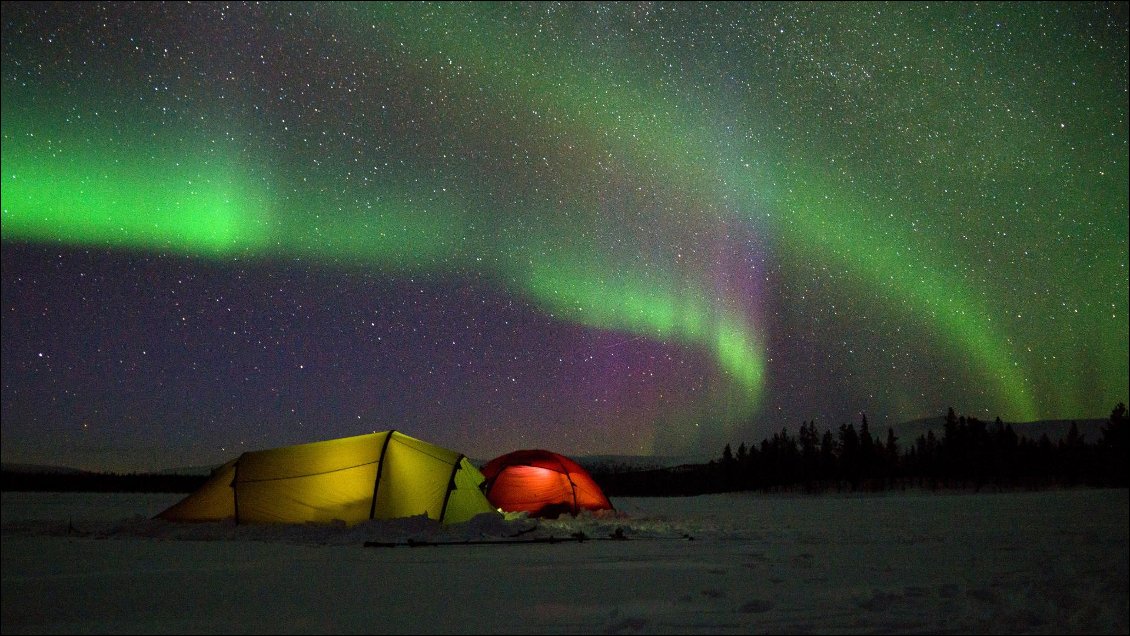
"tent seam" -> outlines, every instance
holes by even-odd
[[[250,479],[244,480],[239,483],[258,483],[274,481],[280,481],[310,477],[329,474],[348,470],[380,462],[378,460],[370,462],[366,462],[354,465],[324,471],[307,473],[283,477],[278,477],[258,479]]]

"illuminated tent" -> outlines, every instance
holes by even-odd
[[[394,431],[390,431],[246,453],[216,469],[206,483],[188,497],[159,514],[159,518],[175,521],[213,521],[233,519],[238,523],[291,523],[343,521],[350,524],[372,519],[385,519],[423,515],[445,523],[461,522],[483,512],[497,512],[480,490],[485,478],[473,464],[462,455]]]
[[[508,512],[527,512],[530,516],[555,517],[565,512],[576,515],[582,510],[598,510],[613,509],[612,504],[587,471],[571,459],[546,450],[519,450],[493,459],[483,467],[482,472],[487,481],[486,496],[494,506]]]

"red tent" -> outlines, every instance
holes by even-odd
[[[576,515],[582,510],[598,510],[613,509],[612,504],[587,471],[571,459],[546,450],[519,450],[496,458],[488,462],[481,471],[486,479],[486,495],[491,504],[508,512],[527,511],[530,516],[554,518],[565,512]]]

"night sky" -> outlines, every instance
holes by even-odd
[[[947,411],[1009,421],[1103,417],[1128,394],[1128,36],[1126,3],[749,3],[4,4],[2,48],[2,460],[118,471],[214,464],[250,450],[393,429],[485,460],[519,448],[545,448],[568,454],[720,454],[725,442],[753,441],[809,420],[831,430],[866,415],[873,429]]]

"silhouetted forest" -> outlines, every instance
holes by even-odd
[[[669,496],[752,490],[761,491],[829,492],[876,491],[899,488],[952,489],[1031,489],[1078,486],[1123,487],[1130,485],[1130,456],[1128,452],[1128,417],[1126,405],[1119,403],[1101,430],[1101,438],[1090,444],[1074,424],[1063,438],[1054,442],[1045,434],[1036,440],[1021,436],[998,418],[990,424],[973,417],[957,416],[950,407],[940,437],[930,431],[904,446],[890,428],[883,437],[873,434],[864,415],[858,425],[844,423],[836,430],[818,430],[814,422],[804,422],[795,435],[784,429],[755,445],[739,444],[736,450],[726,444],[721,457],[708,463],[657,469],[592,471],[592,475],[608,496]],[[4,470],[1,483],[4,491],[168,492],[192,493],[209,478],[205,475],[23,472]]]
[[[952,489],[1082,487],[1125,487],[1130,485],[1127,407],[1120,402],[1111,413],[1097,441],[1089,444],[1073,422],[1065,437],[1053,442],[1045,433],[1037,440],[1018,435],[1011,425],[1002,423],[999,417],[991,424],[973,417],[959,416],[950,407],[940,437],[930,431],[904,446],[890,428],[883,437],[873,434],[864,415],[858,425],[844,424],[834,431],[817,429],[814,422],[804,422],[795,435],[784,429],[755,445],[739,444],[736,451],[727,443],[720,458],[703,465],[689,465],[649,471],[592,473],[608,496],[688,495],[745,490],[768,491],[826,492],[876,491],[897,488]]]

